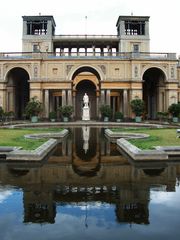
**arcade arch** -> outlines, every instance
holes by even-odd
[[[15,118],[20,119],[23,117],[24,112],[26,105],[29,100],[29,84],[28,79],[29,81],[30,77],[27,71],[24,69],[20,67],[17,67],[13,68],[9,71],[8,72],[6,76],[7,90],[7,111],[13,111],[15,114]]]
[[[83,97],[85,93],[87,93],[89,97],[90,117],[92,119],[96,119],[98,118],[99,98],[99,85],[100,79],[101,81],[100,75],[94,68],[86,66],[83,66],[78,69],[74,72],[72,76],[73,86],[74,103],[75,111],[75,119],[81,119],[82,115],[83,101]]]
[[[150,119],[155,119],[157,115],[157,112],[162,111],[166,111],[165,106],[166,106],[165,93],[165,83],[166,77],[164,72],[159,68],[155,67],[151,67],[144,72],[143,77],[143,99],[145,102],[147,117]]]

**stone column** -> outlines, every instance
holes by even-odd
[[[122,112],[123,112],[123,92],[121,90],[119,98],[119,111]]]
[[[44,93],[44,99],[45,113],[45,117],[48,118],[49,116],[49,91],[47,88]]]
[[[99,96],[96,96],[96,117],[99,118],[100,118],[99,113]]]
[[[164,101],[163,96],[163,90],[162,92],[160,88],[159,90],[158,95],[158,103],[157,112],[162,111],[163,111],[163,104],[164,106],[163,99]]]
[[[68,139],[68,144],[67,142],[68,146],[68,156],[70,156],[71,158],[72,154],[72,139]]]
[[[30,24],[30,35],[33,35],[32,28],[32,21]]]
[[[60,107],[59,102],[59,96],[56,96],[56,109],[58,109]]]
[[[73,103],[73,107],[74,109],[73,113],[73,117],[75,117],[76,109],[76,93],[77,92],[73,91],[73,100],[72,98]]]
[[[105,90],[101,90],[101,105],[105,104]]]
[[[0,84],[0,105],[6,112],[7,110],[7,104],[6,100],[7,98],[7,94],[6,85],[4,84]]]
[[[67,155],[66,151],[67,147],[67,141],[65,140],[63,141],[62,142],[62,155],[65,156]]]
[[[117,111],[121,111],[120,106],[120,96],[118,96],[117,99]]]
[[[107,48],[108,52],[108,56],[111,56],[112,54],[112,50],[111,46],[108,45]]]
[[[60,115],[59,111],[57,111],[60,106],[60,100],[59,102],[60,98],[59,100],[60,97],[58,96],[54,97],[56,98],[56,104],[55,109],[57,112],[57,117],[59,120]]]
[[[123,92],[123,113],[125,118],[129,117],[128,116],[128,94],[127,89],[124,89]]]
[[[110,105],[110,95],[111,91],[110,90],[106,90],[106,104],[109,105]]]
[[[70,90],[68,90],[68,105],[72,105],[72,91]]]
[[[54,96],[52,94],[50,97],[50,111],[54,111]]]
[[[92,46],[93,54],[94,57],[96,53],[95,48],[96,50],[95,46]]]
[[[27,35],[27,21],[23,21],[23,35]]]
[[[106,144],[106,155],[108,155],[109,157],[110,153],[110,141],[107,141]]]
[[[68,56],[71,56],[71,48],[68,48]]]
[[[60,56],[64,56],[64,48],[61,48],[60,51]]]
[[[66,90],[62,90],[62,106],[66,105]]]
[[[116,110],[115,106],[116,107],[115,105],[116,101],[116,97],[113,97],[113,117],[114,115]]]
[[[100,147],[101,155],[105,155],[105,141],[101,141],[100,144],[101,149]]]
[[[119,56],[119,52],[117,47],[116,50],[116,56]]]
[[[100,48],[100,55],[103,56],[104,56],[103,48]]]

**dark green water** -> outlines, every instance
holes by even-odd
[[[0,164],[0,240],[22,239],[30,240],[63,239],[109,239],[125,239],[152,240],[160,239],[167,240],[171,239],[175,240],[180,238],[180,230],[179,226],[180,212],[180,189],[179,185],[180,169],[180,165],[174,164],[163,166],[134,166],[117,151],[116,144],[110,143],[107,139],[103,137],[103,130],[98,129],[72,129],[72,135],[61,143],[51,157],[40,164],[27,164],[5,163]]]

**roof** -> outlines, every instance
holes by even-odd
[[[24,22],[25,21],[38,21],[45,20],[46,21],[51,20],[52,21],[54,26],[56,26],[56,24],[53,16],[51,15],[38,15],[34,16],[22,16]]]
[[[119,16],[117,21],[116,26],[118,26],[118,23],[121,21],[129,21],[127,20],[132,21],[149,21],[150,16],[137,16],[129,15],[131,16],[124,15],[126,16]]]

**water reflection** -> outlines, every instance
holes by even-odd
[[[151,166],[135,167],[125,158],[119,153],[114,143],[110,143],[108,139],[104,138],[103,130],[97,128],[91,129],[85,127],[72,129],[70,136],[57,146],[57,148],[53,155],[39,165],[14,163],[1,163],[0,168],[0,179],[1,185],[0,190],[0,211],[3,212],[2,205],[9,207],[8,199],[12,199],[13,203],[17,205],[21,205],[20,200],[16,201],[16,189],[23,194],[22,199],[23,223],[48,224],[56,225],[63,221],[67,224],[75,224],[71,228],[77,228],[76,224],[81,224],[86,228],[92,227],[96,225],[96,231],[103,228],[106,233],[107,226],[111,229],[117,228],[121,226],[121,232],[123,224],[137,224],[141,226],[149,226],[149,230],[157,219],[149,216],[154,216],[153,205],[162,203],[153,201],[160,194],[179,193],[178,180],[180,173],[180,166],[171,164],[162,167],[158,165],[155,169]],[[114,235],[114,239],[119,239],[115,232],[103,237],[107,240]],[[180,209],[175,202],[176,213],[179,217]],[[168,208],[162,208],[162,211],[168,211]],[[137,234],[137,239],[141,239],[141,235]],[[174,225],[176,220],[176,216],[172,221]],[[131,233],[127,231],[126,236]],[[0,217],[0,227],[2,226]],[[74,223],[70,219],[74,218]],[[126,231],[124,226],[122,231]],[[135,236],[132,234],[130,239]],[[172,199],[176,197],[173,194]],[[96,239],[95,236],[90,239]],[[152,203],[152,210],[150,207]],[[17,216],[19,211],[17,210]]]
[[[84,126],[82,127],[83,135],[83,140],[84,144],[83,142],[83,147],[85,154],[86,154],[89,148],[89,142],[90,128],[89,126]]]

